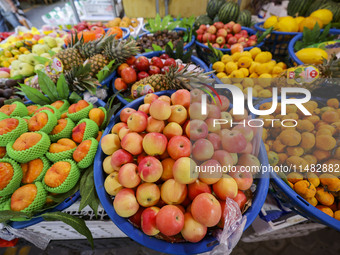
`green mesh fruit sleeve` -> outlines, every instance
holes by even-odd
[[[89,167],[93,162],[94,160],[95,155],[97,151],[98,146],[98,142],[97,140],[93,138],[88,138],[90,139],[86,139],[91,141],[91,145],[89,150],[85,157],[79,162],[77,164],[78,167],[82,169]]]
[[[56,153],[46,152],[46,156],[50,161],[55,162],[61,161],[65,159],[72,159],[73,152],[77,149],[75,148],[72,149]]]
[[[67,111],[70,105],[70,103],[66,100],[61,100],[65,103],[58,109],[61,114]]]
[[[43,168],[41,172],[38,177],[33,181],[36,182],[38,181],[41,182],[46,172],[50,167],[51,166],[50,162],[45,156],[41,156],[40,159],[42,160],[43,164]]]
[[[42,136],[39,142],[33,146],[25,150],[19,151],[13,149],[13,147],[14,141],[11,142],[7,144],[6,149],[8,156],[20,163],[26,163],[32,160],[40,157],[44,155],[47,151],[49,147],[51,142],[49,137],[46,133],[39,131],[33,133],[38,133],[42,135]]]
[[[46,190],[53,193],[59,193],[57,194],[65,193],[72,189],[77,183],[80,177],[80,172],[76,164],[73,160],[67,159],[65,160],[61,160],[64,162],[68,162],[71,164],[71,168],[69,173],[67,177],[64,182],[57,187],[50,187],[46,184],[44,180],[43,181],[43,185],[45,189]]]
[[[59,118],[60,120],[61,115],[60,111],[55,107],[51,105],[45,105],[41,107],[43,107],[49,108],[49,109],[53,110],[54,114],[58,120]]]
[[[0,112],[0,120],[2,120],[8,118],[9,118],[9,116],[2,112]]]
[[[42,209],[44,205],[46,202],[47,193],[43,186],[44,185],[40,182],[35,182],[34,184],[36,185],[37,189],[37,194],[35,198],[31,204],[29,206],[22,210],[22,212],[31,212],[36,211]]]
[[[71,119],[75,122],[79,121],[83,119],[88,118],[89,111],[93,108],[93,104],[91,103],[89,103],[89,105],[81,110],[77,112],[73,113],[67,113],[67,117]]]
[[[23,103],[19,102],[15,102],[11,103],[16,105],[16,107],[12,113],[11,112],[10,117],[14,117],[15,116],[19,117],[23,117],[28,115],[28,111],[26,107]]]
[[[48,120],[45,126],[40,129],[39,131],[43,132],[47,134],[49,134],[57,124],[57,119],[56,115],[51,112],[47,110],[43,110],[38,113],[46,113],[48,117]],[[31,116],[34,117],[34,116],[35,115]]]
[[[5,146],[10,142],[16,140],[20,135],[24,133],[28,130],[26,121],[24,119],[17,117],[13,117],[13,119],[17,119],[19,122],[16,128],[13,130],[5,134],[1,135],[0,136],[0,146]]]
[[[2,158],[4,159],[0,159],[0,162],[10,163],[13,169],[13,176],[9,183],[8,182],[7,186],[0,190],[0,195],[1,197],[12,194],[17,188],[19,188],[23,175],[22,170],[20,165],[12,159],[8,158]]]
[[[10,197],[12,196],[9,196],[9,198],[1,203],[0,204],[0,211],[4,211],[11,210],[11,201]]]
[[[57,134],[53,135],[49,135],[50,138],[52,142],[55,142],[59,140],[59,139],[66,138],[71,138],[73,128],[75,127],[75,123],[69,118],[66,118],[67,122],[66,126],[65,127],[62,131]]]
[[[98,134],[99,129],[97,123],[92,120],[88,119],[84,119],[80,121],[79,121],[77,125],[81,124],[81,123],[85,122],[86,124],[85,130],[83,135],[83,139],[82,141],[86,140],[90,138],[96,138]]]

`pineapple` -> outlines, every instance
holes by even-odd
[[[71,91],[75,91],[77,93],[82,93],[86,91],[88,91],[94,95],[96,91],[96,87],[100,85],[98,82],[98,80],[90,76],[91,66],[88,64],[85,65],[81,65],[72,67],[73,68],[69,71],[64,73],[66,81],[68,84]]]
[[[129,57],[136,55],[140,53],[140,49],[137,45],[136,41],[128,39],[129,40],[119,40],[115,39],[111,41],[110,41],[105,45],[103,54],[108,60],[109,61],[115,60],[115,63],[118,64],[124,63]]]
[[[133,91],[137,89],[138,86],[144,85],[148,84],[154,88],[154,91],[170,90],[177,89],[189,89],[197,87],[204,84],[211,83],[215,80],[208,76],[215,71],[205,73],[201,71],[197,71],[198,67],[190,71],[188,71],[189,64],[187,64],[181,71],[178,66],[174,68],[170,67],[170,71],[164,74],[160,74],[152,75],[141,80],[137,82],[132,86],[131,93],[132,98],[134,98]]]

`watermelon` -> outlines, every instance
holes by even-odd
[[[314,1],[315,0],[290,0],[288,5],[287,10],[288,15],[293,16],[305,16],[306,12],[308,11],[309,7]]]
[[[314,0],[309,7],[304,16],[306,17],[310,15],[313,12],[321,8],[319,7],[324,4],[329,2],[329,0]]]
[[[209,0],[208,4],[207,5],[206,11],[208,16],[212,19],[214,19],[214,18],[217,14],[222,5],[223,5],[225,1],[223,0]]]
[[[241,11],[239,16],[237,20],[237,23],[241,24],[243,26],[247,27],[251,27],[251,15],[250,11],[246,10],[242,10],[244,11]]]
[[[195,28],[199,28],[199,26],[203,24],[208,25],[214,24],[213,23],[212,19],[210,19],[208,15],[201,15],[197,17],[194,24]]]
[[[218,19],[225,24],[231,21],[237,21],[240,11],[239,5],[237,3],[231,2],[225,2],[227,3],[223,4],[218,13]]]

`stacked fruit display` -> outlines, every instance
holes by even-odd
[[[76,31],[79,32],[84,31],[88,31],[92,30],[92,28],[100,27],[102,28],[106,28],[106,27],[102,22],[98,22],[92,23],[85,21],[81,21],[81,22],[73,26],[71,29]]]
[[[232,55],[224,54],[220,61],[213,63],[212,68],[217,72],[216,76],[225,84],[232,84],[238,87],[246,94],[248,93],[248,87],[253,87],[253,97],[262,97],[266,98],[272,96],[271,88],[272,78],[279,77],[282,72],[287,69],[286,63],[280,62],[278,63],[274,60],[272,60],[272,53],[265,51],[263,51],[259,48],[255,47],[249,51],[237,52],[232,51]],[[260,79],[253,79],[258,78]]]
[[[126,16],[125,15],[122,19],[117,17],[110,21],[105,24],[105,26],[109,28],[114,27],[123,27],[128,28],[131,30],[129,31],[134,31],[134,29],[135,29],[140,25],[139,21],[135,18],[130,18]]]
[[[105,189],[109,195],[114,196],[113,206],[117,214],[122,217],[127,218],[147,235],[175,241],[185,240],[191,242],[199,242],[216,226],[223,228],[225,218],[228,213],[225,200],[229,198],[235,200],[243,212],[249,190],[252,185],[254,172],[241,170],[242,166],[259,166],[260,162],[252,153],[252,141],[256,131],[248,126],[236,126],[231,129],[228,125],[214,127],[212,120],[221,116],[238,121],[247,118],[248,114],[233,116],[232,110],[228,112],[229,106],[229,100],[223,96],[219,96],[222,103],[214,104],[209,104],[207,116],[200,115],[202,90],[196,89],[190,92],[183,89],[175,92],[169,97],[164,95],[159,97],[154,94],[145,95],[144,102],[137,110],[128,107],[123,109],[120,114],[120,122],[115,124],[110,133],[102,138],[101,145],[102,150],[107,156],[103,162],[103,169],[108,175],[104,184]],[[235,171],[226,172],[218,171],[211,173],[202,169],[206,167],[223,167],[235,167]]]
[[[13,32],[1,32],[0,35],[0,42],[1,42],[6,39],[13,34],[15,33]]]
[[[26,106],[18,101],[10,105],[5,105],[0,108],[1,119],[0,124],[0,148],[1,152],[0,167],[0,210],[11,210],[31,213],[41,210],[47,202],[47,196],[53,196],[70,191],[77,183],[83,170],[92,164],[101,134],[98,130],[102,127],[106,117],[106,110],[102,108],[93,108],[93,105],[83,100],[71,105],[65,100],[58,100],[51,104],[42,106],[34,105]]]
[[[236,23],[232,21],[224,25],[222,22],[215,22],[212,26],[201,25],[197,31],[196,29],[197,36],[197,40],[204,43],[207,46],[209,41],[213,47],[218,48],[222,48],[227,49],[231,48],[235,44],[241,44],[243,48],[249,47],[253,46],[257,44],[257,35],[248,35],[247,31],[242,29],[241,24]]]
[[[337,142],[338,137],[340,133],[340,117],[339,102],[337,98],[328,99],[326,107],[313,100],[304,104],[305,108],[313,115],[306,116],[294,105],[287,106],[287,115],[280,115],[281,106],[279,104],[274,114],[260,117],[267,120],[263,132],[263,138],[268,153],[269,163],[274,166],[277,165],[284,165],[291,167],[292,171],[286,175],[286,180],[290,187],[311,204],[332,217],[340,220],[340,212],[338,192],[340,191],[340,182],[338,172],[340,164],[340,148]],[[285,127],[275,124],[273,128],[269,123],[270,119],[286,120]],[[270,102],[261,104],[260,109],[268,109],[273,105]],[[289,119],[297,121],[295,123]]]

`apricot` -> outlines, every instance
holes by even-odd
[[[101,126],[103,123],[105,119],[105,113],[102,109],[98,108],[94,108],[90,110],[89,115],[89,119],[93,120],[98,126],[98,127],[102,127]]]
[[[282,131],[279,137],[281,143],[288,146],[298,146],[301,141],[301,134],[295,130],[287,130],[289,129]]]
[[[64,119],[59,119],[56,126],[53,129],[50,133],[50,135],[55,135],[60,133],[67,125],[67,122],[70,120]]]
[[[72,137],[73,141],[78,142],[76,143],[81,143],[83,139],[84,134],[86,126],[86,124],[87,123],[83,122],[77,125],[77,126],[73,128],[72,133]]]
[[[339,109],[339,103],[338,99],[334,98],[330,98],[332,99],[328,99],[327,102],[327,106],[332,107],[337,109],[338,107]]]
[[[71,164],[68,162],[63,161],[59,161],[59,162],[54,163],[47,171],[44,177],[44,181],[46,185],[52,188],[54,188],[58,187],[65,181],[69,174],[71,170]]]
[[[90,140],[86,140],[82,142],[81,142],[77,148],[73,153],[73,158],[77,163],[81,161],[81,160],[85,158],[85,157],[89,151],[91,147],[92,141]]]
[[[331,123],[339,121],[339,116],[337,112],[333,111],[327,111],[323,113],[321,117],[322,120],[328,123]]]
[[[9,105],[4,105],[0,108],[0,112],[1,112],[9,116],[10,116],[15,109],[16,108],[16,104],[13,104]]]
[[[321,129],[316,132],[316,136],[325,135],[332,136],[332,132],[328,129],[326,128],[322,128],[324,129]]]
[[[298,156],[291,156],[286,160],[286,164],[289,166],[296,167],[294,168],[301,171],[305,171],[303,170],[308,166],[308,162],[304,159]]]
[[[316,193],[316,189],[313,184],[305,180],[303,180],[296,182],[294,185],[294,189],[298,194],[304,198],[310,198],[314,197]]]
[[[26,107],[28,111],[28,115],[32,115],[39,107],[38,105],[30,105]]]
[[[320,203],[323,205],[327,206],[331,206],[334,202],[334,196],[323,188],[324,187],[318,187],[316,191],[316,193],[315,197],[318,201]]]
[[[3,135],[12,131],[19,125],[19,120],[14,118],[8,118],[0,121],[0,135]]]
[[[55,113],[54,110],[48,107],[44,106],[44,107],[39,108],[33,113],[36,114],[44,110],[50,111],[50,112],[54,114]]]
[[[5,156],[7,152],[6,151],[6,147],[0,147],[0,159],[4,157]]]
[[[304,149],[298,146],[294,146],[296,147],[287,147],[286,150],[288,155],[291,156],[302,156],[304,153]]]
[[[330,134],[334,135],[336,131],[335,127],[331,126],[333,125],[324,124],[322,126],[321,124],[318,128],[317,126],[317,130],[326,129],[327,129],[332,133]],[[321,122],[317,123],[320,124],[320,123]]]
[[[334,212],[334,216],[333,217],[338,220],[340,221],[340,210],[338,210]]]
[[[66,119],[67,117],[67,112],[63,112],[65,113],[62,113],[60,118],[62,119]]]
[[[301,148],[309,150],[307,149],[309,149],[313,148],[315,144],[315,138],[314,134],[307,132],[303,132],[301,135],[301,142],[300,144]]]
[[[310,132],[314,130],[314,128],[315,128],[313,123],[309,120],[298,120],[298,123],[296,127],[297,131],[302,132]]]
[[[42,129],[48,122],[48,117],[47,113],[43,112],[38,112],[38,113],[31,117],[28,122],[28,130],[34,132],[34,131],[38,131]]]
[[[71,105],[68,110],[68,113],[74,113],[79,111],[87,107],[88,105],[89,107],[89,103],[88,102],[84,100],[81,100],[76,103]]]
[[[315,207],[318,203],[317,199],[314,197],[310,197],[312,198],[305,198],[307,202],[311,204],[311,205]]]
[[[76,143],[72,140],[67,138],[62,138],[57,141],[57,143],[53,143],[50,145],[49,152],[52,153],[57,153],[69,150],[77,147]]]
[[[35,159],[26,163],[21,164],[21,166],[23,174],[22,183],[25,184],[33,183],[41,173],[43,171],[44,165],[43,161],[39,158],[37,159]]]
[[[318,205],[315,207],[325,213],[331,217],[333,217],[334,213],[333,212],[329,207],[322,205]]]
[[[281,153],[285,151],[286,145],[282,144],[280,140],[278,139],[274,141],[272,147],[273,150],[278,153]]]
[[[60,109],[64,104],[64,102],[60,100],[54,102],[50,105],[52,106],[56,108],[56,109]]]
[[[19,188],[12,194],[11,199],[11,210],[16,211],[21,211],[28,207],[34,200],[38,192],[38,190],[35,184],[27,184]]]
[[[281,119],[281,120],[292,119],[297,121],[299,118],[298,114],[296,113],[288,113],[287,115],[283,115]]]
[[[328,191],[334,192],[338,192],[340,189],[340,181],[337,177],[332,174],[326,173],[324,173],[319,176],[321,184],[325,187],[326,187]]]
[[[0,191],[4,189],[10,182],[12,179],[14,175],[14,170],[11,164],[6,162],[0,162]]]
[[[319,150],[315,150],[314,149],[313,154],[316,158],[318,162],[326,160],[330,158],[331,156],[331,152],[329,151]]]
[[[288,157],[286,153],[279,153],[277,154],[279,159],[278,164],[282,164],[286,161]]]
[[[42,136],[41,134],[32,132],[28,132],[19,136],[13,144],[12,148],[17,151],[22,151],[30,148],[35,145],[41,140]]]
[[[300,173],[294,172],[292,172],[287,175],[287,180],[293,184],[294,184],[302,180],[303,180],[303,175]]]
[[[336,145],[336,139],[331,136],[327,135],[321,135],[316,137],[316,141],[315,145],[317,149],[328,151],[333,149]]]
[[[320,117],[317,115],[313,115],[311,116],[307,116],[302,119],[304,120],[308,120],[314,124],[314,125],[320,121]]]
[[[317,159],[314,155],[306,154],[308,155],[304,155],[303,158],[304,159],[308,162],[308,164],[312,165],[316,165],[317,163]]]

